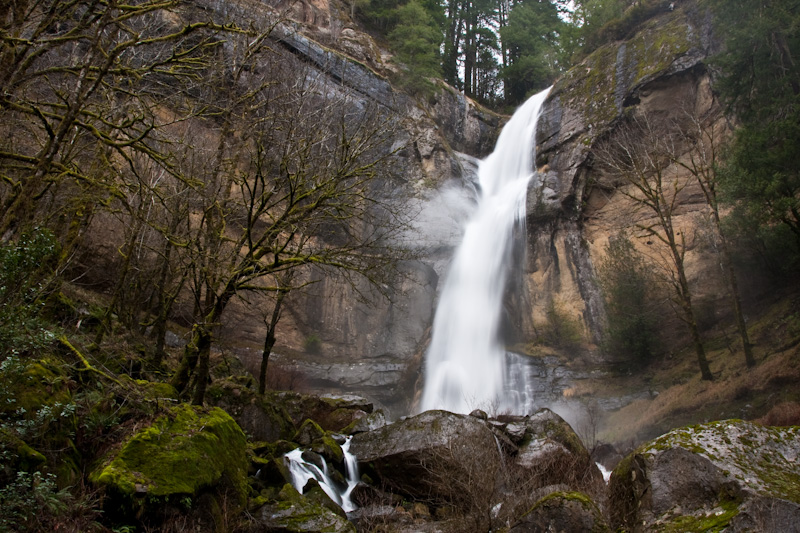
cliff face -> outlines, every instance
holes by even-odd
[[[417,217],[405,237],[418,254],[418,258],[402,264],[387,297],[360,279],[345,280],[319,275],[308,289],[291,294],[278,327],[275,364],[302,374],[308,385],[318,390],[340,390],[368,396],[404,414],[416,376],[419,361],[432,321],[438,282],[459,236],[459,222],[470,209],[472,157],[482,157],[491,152],[503,117],[483,109],[453,89],[441,83],[435,94],[421,101],[395,90],[389,80],[393,67],[376,41],[352,22],[347,4],[325,0],[266,4],[201,0],[201,8],[219,23],[232,19],[236,21],[280,20],[270,31],[276,46],[311,70],[309,77],[326,80],[325,86],[339,87],[356,117],[377,104],[399,119],[400,127],[391,132],[394,154],[391,174],[373,185],[377,193],[397,199],[397,203]],[[268,298],[252,295],[234,302],[225,310],[220,340],[257,366],[265,333],[264,317],[273,305]]]
[[[712,124],[721,119],[710,90],[710,75],[703,61],[714,52],[709,13],[686,1],[672,11],[667,10],[648,21],[629,40],[606,44],[568,72],[553,88],[544,107],[539,125],[537,164],[541,175],[531,183],[528,198],[528,258],[523,281],[529,300],[516,310],[523,318],[519,326],[526,338],[534,338],[546,320],[547,307],[553,305],[564,316],[582,324],[585,340],[600,342],[604,315],[602,299],[595,280],[595,267],[602,259],[608,239],[625,230],[635,236],[635,226],[650,216],[631,204],[622,185],[604,174],[595,161],[595,153],[603,140],[613,135],[625,116],[657,116],[666,123],[690,114]],[[687,234],[696,232],[707,207],[699,191],[690,186],[682,199],[676,222]],[[686,260],[692,283],[702,275],[714,274],[716,260],[700,246],[690,245]],[[678,164],[666,169],[677,180],[691,180]],[[688,145],[677,148],[676,158],[686,157],[692,148]],[[714,283],[704,280],[702,293],[714,294]]]

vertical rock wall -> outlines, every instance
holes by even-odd
[[[585,340],[595,343],[601,342],[604,314],[602,298],[595,280],[595,267],[602,258],[607,240],[618,232],[632,229],[641,213],[632,212],[619,188],[596,187],[603,177],[593,163],[593,153],[599,142],[612,133],[626,114],[658,113],[664,118],[676,117],[690,109],[704,116],[717,113],[710,90],[710,77],[704,61],[714,50],[709,13],[688,0],[672,11],[667,9],[642,25],[630,39],[604,45],[563,76],[552,89],[539,124],[537,162],[541,177],[530,184],[528,200],[528,257],[524,279],[529,299],[527,307],[517,310],[523,315],[524,337],[534,340],[545,325],[548,306],[554,305],[564,317],[580,320]],[[705,205],[695,193],[685,200],[677,221],[688,229],[695,228],[705,209]],[[714,265],[713,258],[704,257],[699,249],[689,253],[690,270],[695,279]],[[681,173],[677,165],[670,172]]]

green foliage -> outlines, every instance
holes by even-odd
[[[9,483],[0,487],[0,532],[37,530],[37,518],[43,511],[55,514],[63,512],[66,508],[66,502],[70,497],[66,490],[58,491],[56,485],[54,474],[43,474],[39,472],[17,472],[15,479]]]
[[[428,11],[416,0],[412,0],[406,4],[398,8],[395,13],[397,20],[396,26],[388,35],[389,40],[397,54],[399,61],[407,66],[407,70],[399,81],[401,86],[412,93],[429,93],[433,86],[428,78],[441,76],[440,58],[438,50],[442,40],[442,32]]]
[[[653,296],[654,280],[642,257],[627,236],[622,235],[609,241],[605,249],[605,257],[598,269],[598,279],[605,301],[608,323],[604,337],[603,348],[608,352],[641,364],[647,363],[654,353],[658,336],[658,316]]]
[[[17,242],[11,242],[0,245],[0,359],[14,352],[24,352],[51,341],[54,335],[47,331],[39,317],[46,298],[54,287],[55,276],[53,272],[59,251],[56,240],[49,231],[39,229],[21,236]]]
[[[800,0],[738,0],[732,1],[712,0],[717,32],[725,38],[725,49],[713,59],[720,72],[717,87],[730,110],[734,112],[741,122],[719,175],[724,198],[734,203],[745,216],[762,228],[784,225],[794,236],[795,252],[800,245],[800,161],[797,157],[797,147],[800,143],[800,71],[795,60],[800,54]]]
[[[320,352],[322,345],[322,341],[320,337],[314,333],[310,333],[306,338],[304,342],[304,347],[307,353],[316,354]]]
[[[661,0],[579,0],[576,4],[575,16],[581,25],[578,31],[580,46],[573,60],[579,60],[606,43],[628,38],[639,25],[658,14],[666,12],[669,8],[671,1]]]
[[[509,15],[508,25],[500,30],[504,46],[508,52],[508,63],[503,70],[506,102],[513,104],[520,103],[532,92],[544,89],[553,82],[560,69],[558,61],[558,37],[565,24],[560,20],[556,6],[549,2],[523,2],[514,6]]]

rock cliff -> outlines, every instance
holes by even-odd
[[[581,323],[586,341],[598,343],[601,339],[604,314],[602,298],[596,282],[595,267],[602,258],[609,238],[623,231],[631,232],[644,215],[635,211],[619,183],[612,183],[595,162],[595,153],[601,142],[612,135],[626,116],[659,115],[661,120],[668,121],[689,113],[713,122],[721,118],[711,90],[712,77],[704,61],[715,51],[710,13],[693,2],[682,2],[673,10],[667,9],[646,22],[627,40],[609,43],[601,47],[564,75],[553,87],[543,109],[539,125],[537,163],[539,174],[531,183],[528,196],[527,259],[523,283],[528,300],[520,303],[512,313],[521,317],[517,324],[526,338],[534,338],[546,320],[547,307],[554,305],[563,315]],[[675,220],[688,234],[697,228],[707,206],[697,194],[688,194]],[[714,260],[701,246],[692,246],[686,258],[692,282],[713,267]],[[686,180],[686,171],[674,164],[666,171]],[[678,148],[675,159],[685,157],[691,147],[685,146]],[[713,294],[713,284],[704,283],[703,293]]]

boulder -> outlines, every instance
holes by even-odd
[[[547,532],[558,533],[587,532],[598,533],[611,532],[598,507],[590,498],[583,494],[575,492],[554,492],[538,501],[528,513],[509,529],[509,533],[530,533]]]
[[[291,439],[297,430],[279,394],[271,393],[261,396],[254,390],[232,378],[228,378],[215,381],[208,389],[207,396],[209,403],[223,409],[231,415],[239,425],[253,440],[270,442],[282,439]]]
[[[354,395],[311,395],[294,392],[279,392],[273,394],[274,401],[279,402],[283,407],[295,425],[299,426],[305,419],[312,419],[323,429],[329,431],[340,431],[347,426],[373,412],[373,403],[362,397]]]
[[[171,408],[149,426],[136,432],[90,474],[90,482],[105,489],[108,505],[125,514],[134,513],[138,516],[163,506],[195,502],[199,494],[209,492],[227,496],[228,505],[243,506],[247,496],[247,473],[246,438],[241,429],[231,417],[219,408],[204,408],[182,404]]]
[[[554,484],[564,484],[574,489],[587,490],[593,493],[598,492],[603,485],[602,475],[577,435],[568,423],[549,409],[543,409],[524,419],[525,435],[514,460],[516,472],[526,478],[526,486],[535,489]]]
[[[264,504],[252,514],[255,523],[251,525],[248,531],[264,533],[355,533],[355,527],[343,517],[321,504],[304,497],[295,490],[291,485],[287,483],[281,491],[277,501]]]
[[[778,532],[800,531],[800,427],[770,428],[739,420],[728,420],[677,429],[643,445],[622,461],[613,471],[610,481],[610,508],[612,512],[612,525],[631,531],[650,531],[655,529],[691,531],[710,530]]]
[[[380,409],[364,417],[357,419],[341,430],[346,434],[352,434],[375,430],[381,428],[387,424],[386,416],[383,410]]]
[[[356,434],[351,441],[350,451],[358,459],[360,468],[392,491],[417,499],[468,507],[474,504],[470,499],[471,493],[480,492],[489,498],[496,487],[498,474],[503,466],[494,435],[484,422],[473,417],[441,411],[428,411],[419,415],[402,420],[373,431]]]

